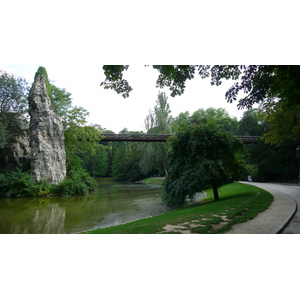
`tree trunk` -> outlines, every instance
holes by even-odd
[[[164,160],[163,164],[164,166],[165,176],[165,178],[168,174],[167,166]]]
[[[213,189],[214,196],[214,200],[219,200],[220,199],[219,196],[218,189],[217,185],[213,183],[212,185]]]

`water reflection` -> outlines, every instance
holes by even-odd
[[[76,233],[88,230],[120,224],[163,213],[171,209],[165,206],[161,201],[162,189],[156,186],[129,184],[121,184],[113,182],[100,182],[99,189],[88,196],[64,198],[60,197],[46,198],[0,199],[0,233],[33,234],[53,234]]]
[[[50,205],[43,211],[39,210],[35,210],[35,211],[32,222],[33,233],[58,234],[64,233],[65,218],[65,214],[66,214],[64,209],[60,208],[58,204],[52,204],[54,205]]]
[[[20,201],[16,201],[16,203],[12,203],[9,208],[5,210],[1,209],[0,233],[25,234],[54,234],[65,233],[64,226],[65,228],[65,217],[66,213],[64,209],[57,204],[41,205],[34,207],[26,205],[28,207],[23,207],[23,209],[20,209]],[[1,204],[2,208],[3,208],[3,202]],[[4,215],[3,212],[8,213]]]

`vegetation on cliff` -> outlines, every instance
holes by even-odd
[[[52,102],[53,102],[52,91],[52,87],[49,81],[48,75],[46,69],[44,67],[40,66],[37,71],[35,75],[34,80],[35,81],[39,75],[42,75],[45,79],[46,87],[48,95]]]
[[[35,80],[40,75],[44,76],[46,83],[47,93],[53,105],[55,110],[63,119],[66,151],[68,155],[67,160],[67,179],[60,184],[51,186],[45,181],[35,181],[30,173],[30,167],[23,165],[16,169],[17,165],[7,168],[8,157],[12,155],[9,147],[14,141],[12,137],[21,135],[17,130],[9,131],[9,127],[14,128],[13,124],[17,124],[21,128],[19,119],[28,119],[28,95],[29,87],[25,80],[13,76],[1,71],[0,82],[0,102],[1,106],[0,133],[0,149],[3,161],[1,166],[0,187],[0,196],[18,197],[27,196],[40,196],[54,192],[59,193],[64,196],[73,195],[84,195],[97,188],[96,182],[82,166],[82,161],[78,156],[83,150],[88,148],[91,152],[95,152],[94,148],[100,146],[98,143],[100,136],[99,128],[86,126],[86,122],[84,117],[89,113],[82,108],[72,108],[71,103],[71,94],[64,89],[59,88],[50,83],[46,69],[40,66],[35,75]],[[27,120],[27,127],[27,132],[29,125]]]

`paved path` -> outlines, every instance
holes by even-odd
[[[300,211],[296,212],[297,204],[300,208],[300,186],[296,185],[275,184],[269,183],[241,182],[243,183],[252,184],[270,192],[274,196],[274,200],[271,204],[270,207],[253,219],[247,222],[234,225],[231,230],[226,233],[228,234],[273,234],[282,232],[283,233],[300,233]],[[287,223],[292,217],[292,219],[289,225],[284,229]]]

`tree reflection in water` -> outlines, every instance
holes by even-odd
[[[115,225],[159,214],[170,210],[170,208],[165,206],[161,200],[161,196],[164,190],[159,186],[152,186],[144,184],[122,184],[114,182],[101,182],[98,190],[86,196],[72,197],[64,198],[60,197],[28,198],[0,199],[0,234],[71,234],[103,227]]]
[[[59,207],[58,204],[52,204],[54,205],[49,205],[44,211],[36,210],[32,221],[32,225],[33,233],[56,234],[61,234],[65,232],[64,228],[65,220],[65,210]]]
[[[66,232],[64,228],[65,224],[65,210],[61,208],[58,204],[52,204],[44,208],[36,209],[32,211],[32,217],[26,220],[22,219],[15,219],[13,223],[11,220],[1,220],[1,228],[3,233],[20,234],[62,234]]]

